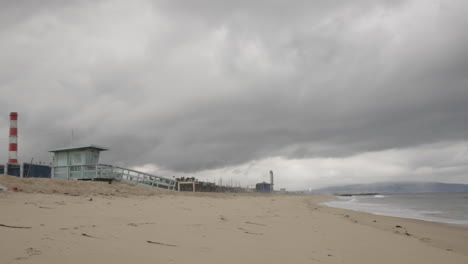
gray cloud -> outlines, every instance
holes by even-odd
[[[150,163],[178,172],[193,172],[226,167],[279,156],[289,159],[301,159],[354,156],[364,152],[414,148],[426,144],[467,140],[468,96],[468,56],[465,50],[468,44],[467,19],[468,5],[463,1],[312,1],[216,1],[144,1],[137,3],[117,1],[66,1],[28,2],[8,1],[0,3],[0,89],[2,93],[0,101],[0,128],[6,132],[9,111],[20,111],[20,157],[48,160],[46,150],[69,144],[72,129],[75,135],[75,143],[92,143],[108,146],[113,150],[105,154],[105,161],[126,166],[139,166]],[[0,144],[6,149],[7,135],[0,137]],[[0,152],[0,159],[6,160],[6,152]]]

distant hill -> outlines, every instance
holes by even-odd
[[[328,193],[341,194],[348,193],[346,194],[371,193],[420,193],[443,192],[468,192],[468,184],[453,184],[433,182],[382,182],[384,183],[360,184],[328,187],[314,190],[311,191],[314,193]]]

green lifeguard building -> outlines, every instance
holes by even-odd
[[[101,175],[99,168],[99,160],[100,152],[108,150],[108,149],[100,146],[92,145],[86,145],[80,146],[66,147],[48,151],[54,153],[52,168],[52,178],[73,179],[84,179],[107,178],[107,175]]]
[[[112,182],[113,180],[126,183],[148,187],[156,187],[170,189],[174,190],[176,186],[176,181],[174,177],[170,178],[151,174],[144,172],[126,168],[105,164],[100,164],[99,161],[100,152],[108,150],[107,148],[95,145],[85,145],[81,146],[68,147],[50,150],[54,155],[52,165],[51,178],[64,179],[87,180],[104,180]]]

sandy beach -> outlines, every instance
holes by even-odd
[[[326,207],[319,204],[332,197],[322,196],[238,194],[180,193],[114,183],[65,181],[42,179],[20,179],[8,176],[0,176],[0,184],[7,187],[19,187],[22,191],[0,191],[0,263],[262,263],[468,263],[468,228],[416,220],[377,216],[369,214]]]

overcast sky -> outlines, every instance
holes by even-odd
[[[67,1],[49,0],[35,1],[1,0],[0,5],[0,129],[0,160],[7,161],[9,112],[19,112],[19,161],[52,161],[48,149],[72,145],[95,144],[111,148],[101,155],[101,162],[135,168],[167,176],[194,176],[204,180],[240,183],[245,186],[268,179],[269,169],[275,171],[277,188],[300,189],[317,188],[330,185],[400,180],[468,183],[468,0],[402,0],[228,1],[218,0],[178,1],[173,0],[149,1]]]

